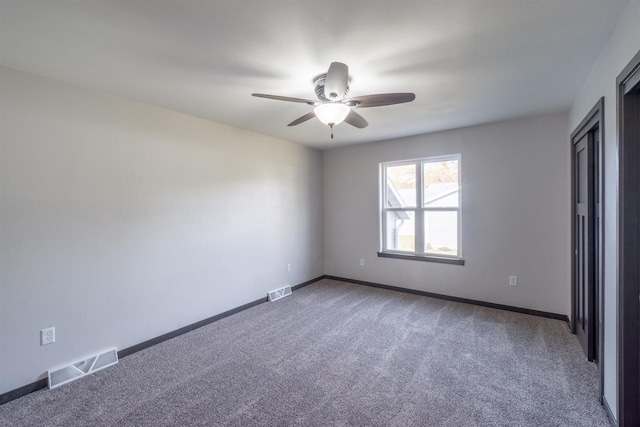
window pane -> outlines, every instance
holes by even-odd
[[[399,211],[388,211],[386,214],[386,250],[393,250],[415,252],[415,212]]]
[[[433,212],[424,212],[425,242],[424,252],[426,253],[443,255],[458,256],[458,212],[454,211],[435,211]]]
[[[459,175],[458,160],[451,160],[447,161],[426,163],[423,165],[424,187],[424,191],[423,198],[425,207],[459,207],[458,187],[459,181]]]
[[[416,207],[416,164],[409,164],[411,165],[386,166],[387,185],[386,190],[388,207]]]

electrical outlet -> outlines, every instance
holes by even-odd
[[[47,345],[55,342],[55,327],[51,327],[51,328],[44,329],[40,331],[41,339],[41,346]]]
[[[509,285],[512,286],[516,286],[518,285],[518,281],[517,276],[509,276]]]
[[[291,264],[287,264],[287,272],[291,272],[292,271]]]
[[[365,261],[364,258],[361,258],[360,261],[360,266],[364,266],[365,265]]]

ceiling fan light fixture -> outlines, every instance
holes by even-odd
[[[344,121],[351,109],[346,105],[336,102],[338,103],[326,103],[319,105],[314,108],[314,112],[318,119],[323,123],[327,125],[332,126],[336,125]]]

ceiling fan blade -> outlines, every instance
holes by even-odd
[[[351,110],[344,120],[347,123],[355,127],[360,129],[364,128],[368,126],[368,122],[359,114],[352,110]]]
[[[326,98],[332,101],[341,100],[346,93],[348,84],[348,66],[345,64],[337,62],[333,62],[330,66],[325,78],[324,93]]]
[[[355,103],[354,107],[360,108],[381,106],[399,104],[413,101],[415,98],[415,93],[390,93],[386,94],[367,95],[351,98],[343,102],[346,103]]]
[[[300,117],[287,125],[290,126],[295,126],[304,122],[311,119],[311,118],[315,117],[315,115],[314,111],[312,111]]]
[[[320,102],[311,100],[291,97],[289,97],[274,95],[255,93],[253,93],[252,96],[257,97],[270,99],[284,101],[301,103],[305,103],[311,105],[316,105]]]

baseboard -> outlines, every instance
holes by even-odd
[[[202,320],[156,337],[132,346],[118,351],[118,358],[120,359],[137,352],[165,341],[176,337],[209,324],[232,315],[260,304],[267,301],[266,297],[248,303],[243,305],[219,314]]]
[[[297,290],[304,287],[314,283],[327,277],[324,275],[317,277],[308,281],[292,286],[292,290]]]
[[[119,351],[118,352],[118,357],[122,358],[134,353],[162,342],[199,328],[250,308],[269,300],[265,297],[227,311],[173,331],[132,346]],[[324,278],[324,276],[320,276],[310,280],[291,287],[293,291],[309,285]]]
[[[146,341],[118,351],[118,358],[121,359],[127,356],[167,340],[173,338],[224,318],[248,309],[267,301],[267,297],[265,297],[248,303],[219,314],[156,337]],[[2,394],[0,394],[0,405],[4,404],[33,392],[46,388],[49,381],[45,378]],[[309,285],[326,277],[323,275],[292,287],[293,291]]]
[[[323,278],[373,287],[396,291],[445,300],[480,306],[531,315],[565,321],[569,323],[569,318],[565,315],[535,310],[487,302],[446,295],[405,288],[387,285],[371,282],[334,276],[326,275]]]
[[[481,306],[543,317],[569,322],[568,316],[563,315],[487,302],[404,288],[365,281],[327,275],[323,275],[291,287],[294,291],[323,279],[329,279],[412,294],[445,300]],[[201,327],[250,308],[267,301],[266,297],[251,302],[219,314],[132,346],[118,351],[118,357],[123,358],[129,355]],[[0,395],[0,405],[6,403],[33,392],[47,387],[47,379],[43,379],[7,392]],[[604,399],[605,408],[613,425],[617,425],[608,405]]]
[[[11,401],[28,394],[39,390],[47,387],[48,380],[45,378],[26,385],[2,394],[0,396],[0,405]]]
[[[610,423],[612,427],[618,427],[618,425],[617,421],[605,396],[602,397],[602,402]]]

